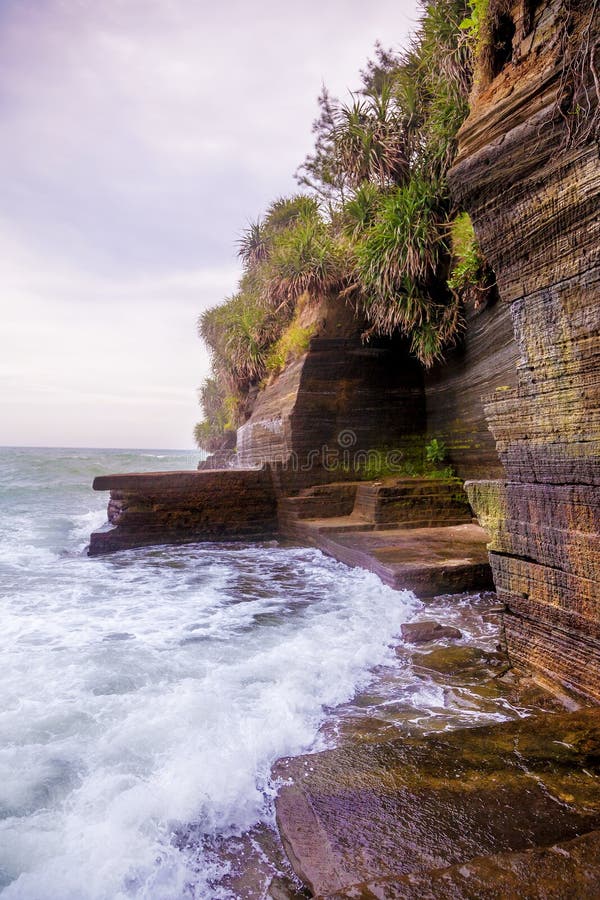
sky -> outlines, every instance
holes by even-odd
[[[198,314],[234,292],[239,272],[235,243],[247,222],[258,217],[272,199],[298,190],[292,174],[312,147],[311,127],[322,82],[338,97],[359,84],[359,73],[378,38],[386,46],[403,47],[417,20],[417,0],[305,0],[301,3],[185,0],[0,0],[0,445],[168,448],[192,448],[192,427],[201,416],[196,390],[209,370],[209,357],[196,332]]]

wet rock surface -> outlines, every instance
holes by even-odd
[[[341,900],[345,898],[360,900],[494,900],[517,897],[527,900],[578,900],[600,896],[600,865],[596,864],[600,856],[600,831],[593,832],[546,848],[477,858],[465,863],[419,875],[413,875],[364,883],[347,888],[341,893],[322,895],[320,900]]]
[[[413,659],[416,666],[441,674],[452,676],[471,675],[484,680],[487,675],[497,675],[499,669],[506,671],[509,667],[509,660],[505,653],[494,651],[488,651],[472,646],[454,646],[435,649],[428,652],[415,654]]]
[[[486,884],[495,867],[504,865],[497,855],[542,848],[570,840],[600,827],[600,709],[536,716],[519,721],[416,738],[409,737],[377,743],[366,742],[278,763],[275,774],[289,781],[281,788],[277,803],[277,820],[286,851],[295,871],[317,896],[373,896],[347,893],[354,885],[410,878],[436,882],[432,871],[463,865],[482,856],[496,858],[474,863],[476,876]],[[552,879],[554,857],[541,855],[548,878]],[[512,867],[517,879],[520,865],[528,864],[513,857]],[[590,883],[598,883],[594,865],[591,874],[583,876]],[[398,893],[374,893],[374,896],[404,896]],[[589,866],[587,846],[580,848]],[[455,872],[458,885],[465,873]]]
[[[331,710],[321,730],[328,747],[341,746],[359,741],[376,741],[396,738],[405,734],[412,737],[520,718],[545,710],[556,712],[568,709],[569,698],[555,696],[521,672],[507,671],[507,660],[503,650],[502,618],[495,594],[485,592],[480,594],[444,595],[425,602],[423,614],[463,632],[460,641],[440,640],[418,646],[400,639],[395,648],[395,662],[375,668],[371,683],[349,701]]]
[[[325,717],[312,749],[354,746],[358,743],[378,743],[403,737],[414,739],[476,725],[519,719],[542,709],[565,711],[559,702],[530,680],[487,664],[486,656],[496,657],[501,639],[500,611],[495,593],[441,596],[425,603],[420,616],[459,629],[463,635],[459,644],[445,639],[417,647],[402,640],[398,633],[395,653],[391,646],[388,660],[371,671],[371,679],[347,702],[325,710]],[[297,900],[307,895],[299,881],[294,879],[278,835],[270,826],[262,825],[241,836],[224,838],[212,848],[218,859],[227,864],[228,874],[214,885],[215,891],[244,900],[263,900],[274,897]],[[440,654],[458,649],[474,658],[475,663],[450,674],[425,665],[423,661],[433,650]]]
[[[374,572],[387,584],[395,588],[412,590],[421,598],[431,598],[442,593],[459,593],[469,590],[486,590],[493,587],[487,551],[488,534],[476,524],[465,524],[442,527],[412,528],[390,528],[380,531],[373,531],[359,523],[333,531],[330,524],[324,528],[319,520],[308,520],[296,525],[294,536],[306,544],[316,546],[325,553],[350,566],[359,566]]]
[[[401,627],[401,633],[403,640],[415,644],[419,644],[446,638],[447,639],[461,639],[462,633],[459,629],[452,626],[446,626],[434,620],[423,620],[418,622],[403,624]]]

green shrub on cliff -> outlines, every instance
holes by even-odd
[[[251,292],[240,292],[221,304],[205,311],[201,316],[198,323],[199,332],[211,352],[214,379],[225,388],[220,392],[224,402],[225,395],[239,395],[240,401],[247,393],[251,385],[256,383],[264,376],[268,352],[273,343],[278,339],[285,324],[277,314]],[[206,414],[206,404],[201,394],[201,401]]]
[[[285,305],[292,307],[302,294],[319,297],[342,288],[347,277],[347,267],[342,246],[323,219],[317,213],[309,217],[302,217],[280,232],[274,242],[265,273],[264,288],[266,297],[277,307]]]
[[[249,224],[237,244],[244,269],[236,295],[201,316],[200,333],[211,351],[214,376],[224,387],[223,396],[235,397],[235,414],[223,413],[228,421],[240,422],[247,413],[245,398],[260,387],[267,373],[278,373],[309,339],[296,320],[299,298],[317,301],[326,294],[354,304],[368,323],[364,337],[402,333],[409,338],[412,351],[426,367],[441,359],[461,329],[463,302],[482,297],[493,280],[479,251],[469,219],[453,206],[445,178],[456,153],[456,134],[467,113],[472,74],[473,26],[464,23],[473,14],[469,0],[433,0],[423,3],[423,16],[409,49],[398,53],[377,44],[375,54],[361,73],[363,85],[342,104],[324,88],[319,99],[319,117],[314,124],[315,148],[296,172],[298,183],[312,192],[274,200],[262,218]]]
[[[460,28],[468,33],[476,46],[481,42],[483,35],[488,13],[489,4],[489,0],[470,0],[469,5],[469,12],[460,23]]]
[[[451,261],[450,225],[455,214],[445,177],[456,153],[456,134],[468,110],[467,98],[471,82],[470,41],[460,26],[470,8],[464,0],[439,0],[425,4],[421,26],[408,51],[396,54],[379,46],[363,74],[363,87],[348,105],[339,103],[326,94],[327,114],[314,123],[323,169],[346,172],[330,222],[351,241],[348,255],[353,273],[346,292],[365,313],[370,326],[366,336],[402,332],[409,336],[413,352],[427,367],[440,358],[461,328],[461,301],[467,298],[460,283],[447,282]],[[308,157],[300,171],[300,181],[312,165],[313,157]],[[333,158],[329,166],[323,166],[326,151]]]
[[[349,183],[355,188],[369,180],[382,188],[406,182],[410,172],[407,143],[400,116],[400,109],[394,93],[392,79],[384,79],[378,90],[368,89],[361,95],[354,95],[350,104],[340,104],[336,113],[333,129],[333,150],[341,170],[345,172]]]
[[[195,433],[196,440],[205,449],[212,450],[223,419],[233,428],[243,421],[249,392],[258,388],[267,374],[279,371],[292,355],[302,352],[310,337],[309,330],[292,321],[301,297],[316,298],[344,288],[349,270],[344,247],[321,214],[316,199],[303,194],[287,198],[280,198],[271,204],[263,219],[250,223],[239,240],[238,250],[244,269],[236,294],[222,303],[204,312],[198,322],[199,333],[211,352],[213,377],[222,387],[221,395],[222,413],[217,417],[202,393],[200,397],[208,427],[201,422]]]
[[[363,306],[379,332],[391,334],[399,328],[409,335],[412,328],[427,320],[428,308],[431,304],[430,287],[435,279],[445,247],[436,227],[441,214],[438,189],[434,182],[414,176],[384,198],[371,225],[364,230],[356,245],[356,274],[363,296]]]
[[[295,318],[286,328],[279,339],[272,347],[267,358],[266,367],[269,373],[276,374],[282,370],[290,360],[295,359],[307,352],[314,329],[314,325],[302,326]]]
[[[472,221],[467,213],[461,213],[450,223],[451,269],[448,279],[448,284],[452,291],[466,299],[471,299],[476,308],[488,294],[495,281],[492,272],[487,265],[479,247],[475,234]]]
[[[199,390],[199,399],[203,409],[205,418],[195,426],[194,437],[198,446],[210,453],[224,449],[228,445],[233,444],[232,435],[235,425],[231,420],[230,409],[231,403],[224,391],[222,381],[214,377],[208,377]]]

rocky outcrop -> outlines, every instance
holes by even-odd
[[[458,480],[407,479],[371,484],[342,482],[313,486],[293,498],[282,494],[277,466],[260,469],[112,475],[95,478],[94,490],[110,490],[107,525],[91,534],[89,556],[142,546],[213,541],[245,541],[284,537],[314,546],[346,564],[368,568],[393,587],[413,590],[423,598],[446,592],[485,589],[491,586],[491,574],[485,549],[487,534],[471,521],[471,512]],[[371,530],[377,530],[381,537],[368,539]],[[325,518],[307,518],[316,514]]]
[[[428,643],[442,639],[459,639],[463,636],[460,630],[451,626],[445,626],[434,620],[424,620],[401,625],[401,633],[403,640],[407,641],[414,644]]]
[[[268,470],[227,470],[207,472],[191,471],[100,476],[94,480],[93,489],[100,491],[109,490],[108,524],[92,533],[88,553],[93,556],[114,551],[155,544],[172,544],[202,541],[253,540],[271,538],[277,531],[277,505],[271,475]]]
[[[503,468],[503,480],[468,484],[471,503],[491,535],[490,555],[497,591],[508,607],[505,622],[509,653],[515,662],[600,701],[600,556],[598,552],[600,461],[600,167],[594,133],[580,121],[582,109],[590,120],[598,101],[593,66],[597,73],[600,18],[591,0],[566,5],[555,0],[532,7],[530,3],[498,11],[492,3],[492,28],[501,27],[511,36],[500,61],[488,54],[487,69],[479,73],[480,91],[460,135],[459,157],[450,178],[456,198],[471,213],[482,249],[496,272],[501,302],[509,309],[518,351],[517,386],[489,396],[484,408]]]
[[[456,347],[446,353],[444,362],[436,365],[425,376],[425,386],[428,436],[444,440],[449,452],[449,460],[462,480],[501,477],[502,469],[493,437],[490,431],[484,409],[484,398],[496,389],[507,390],[516,386],[516,373],[518,352],[508,305],[500,302],[495,294],[476,309],[471,303],[466,311],[465,329]]]
[[[362,567],[376,574],[383,582],[396,589],[412,590],[419,598],[424,599],[448,593],[459,593],[471,590],[487,590],[494,587],[486,549],[487,533],[477,525],[469,524],[441,527],[387,529],[376,531],[351,523],[347,527],[332,522],[309,520],[297,524],[294,535],[301,544],[317,547],[324,553],[351,567]]]
[[[339,481],[342,469],[352,470],[366,460],[368,452],[392,448],[400,449],[425,433],[425,395],[421,366],[409,354],[406,342],[401,340],[375,339],[366,344],[361,337],[365,326],[351,306],[338,298],[328,298],[320,303],[308,352],[292,362],[258,394],[251,417],[238,431],[238,456],[240,465],[259,465],[266,461],[283,463],[303,475],[306,482],[324,480]]]
[[[546,850],[559,842],[571,841],[600,827],[600,783],[599,776],[600,711],[535,716],[519,721],[416,738],[408,735],[381,743],[360,742],[343,748],[278,762],[274,773],[285,780],[277,800],[277,819],[286,851],[295,871],[317,897],[498,897],[502,896],[571,897],[588,895],[563,892],[562,865],[569,860],[568,849],[556,851],[558,865],[552,866]],[[511,890],[528,859],[514,854],[538,853],[548,893],[524,894]],[[599,884],[596,834],[575,854],[583,867],[577,878],[581,885]],[[473,872],[470,894],[468,875]]]
[[[459,479],[423,478],[391,478],[371,482],[344,482],[308,487],[293,496],[280,495],[278,509],[280,528],[283,535],[302,544],[314,546],[347,565],[363,567],[375,573],[387,584],[395,588],[413,590],[421,599],[443,593],[487,589],[493,586],[486,550],[487,533],[472,521],[472,514]]]
[[[369,452],[393,449],[409,457],[431,437],[441,438],[449,449],[449,461],[462,479],[499,476],[501,469],[496,448],[485,417],[482,398],[496,388],[507,389],[516,385],[517,349],[508,307],[493,296],[476,309],[471,305],[466,313],[466,327],[455,349],[449,351],[445,363],[425,373],[410,354],[404,341],[381,339],[363,340],[364,325],[351,307],[332,297],[320,304],[315,318],[314,333],[307,353],[292,362],[258,394],[250,419],[238,429],[238,465],[259,465],[266,460],[284,462],[302,476],[296,480],[307,484],[341,479],[341,468],[365,461]],[[328,472],[323,470],[322,463],[331,464]]]

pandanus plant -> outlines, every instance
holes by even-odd
[[[351,104],[341,104],[336,116],[334,128],[334,146],[341,168],[346,172],[351,183],[356,187],[366,181],[373,181],[383,188],[390,185],[403,183],[409,175],[410,169],[405,140],[397,106],[391,84],[385,81],[379,92],[371,91],[362,96],[354,95]]]
[[[255,267],[261,262],[267,259],[269,254],[269,246],[268,237],[264,226],[260,219],[249,223],[238,242],[238,254],[247,270]]]

